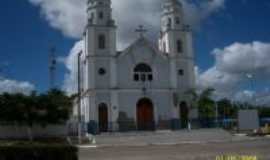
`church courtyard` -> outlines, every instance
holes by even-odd
[[[198,130],[194,130],[168,131],[146,132],[113,133],[108,133],[100,135],[96,137],[96,144],[88,146],[87,145],[79,147],[79,156],[80,160],[88,160],[89,158],[97,160],[172,160],[245,160],[270,160],[270,155],[269,151],[270,143],[270,138],[266,136],[265,137],[257,136],[248,136],[244,134],[233,134],[221,129],[200,129]]]
[[[81,149],[79,155],[81,160],[87,160],[91,159],[100,160],[226,160],[230,158],[243,159],[270,160],[270,139],[267,140],[261,140],[234,142],[213,143],[191,144],[172,145],[154,146],[127,147],[113,147]]]

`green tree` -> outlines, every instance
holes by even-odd
[[[238,109],[237,105],[235,105],[228,99],[222,99],[217,102],[218,106],[219,116],[221,116],[223,118],[237,118],[237,115]]]
[[[190,96],[193,104],[195,107],[196,105],[199,111],[199,117],[202,118],[213,118],[215,115],[214,101],[211,98],[212,95],[215,90],[211,88],[208,88],[199,93],[195,90],[191,90],[185,93]]]
[[[72,99],[64,94],[66,93],[59,90],[52,90],[44,94],[38,95],[34,92],[30,95],[16,94],[9,94],[7,93],[0,95],[0,121],[3,122],[15,125],[20,125],[18,126],[27,125],[28,127],[28,135],[30,140],[33,140],[32,129],[34,125],[38,125],[44,127],[50,124],[61,124],[66,122],[69,118],[70,114],[72,110]]]

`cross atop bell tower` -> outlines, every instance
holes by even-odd
[[[137,29],[136,28],[135,32],[139,33],[140,38],[143,37],[145,36],[143,35],[147,32],[147,28],[146,30],[143,25],[139,25]]]

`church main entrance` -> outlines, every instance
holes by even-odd
[[[180,105],[180,114],[181,124],[181,128],[187,128],[188,126],[188,113],[189,115],[188,111],[189,113],[188,107],[186,102],[182,102]]]
[[[147,98],[143,98],[139,100],[137,104],[137,129],[143,131],[150,131],[155,129],[154,114],[154,108],[153,104],[151,100]]]
[[[106,104],[103,103],[99,105],[99,110],[98,108],[99,112],[99,132],[107,132],[108,130],[108,108]]]

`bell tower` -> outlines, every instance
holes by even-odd
[[[112,20],[112,16],[111,1],[109,0],[88,0],[87,4],[88,8],[87,9],[88,17],[88,21],[90,24],[99,25],[114,25],[114,21]]]
[[[174,57],[178,55],[183,55],[187,49],[186,46],[186,38],[185,38],[190,32],[188,25],[185,25],[184,18],[183,7],[181,3],[177,0],[165,0],[165,1],[162,6],[163,12],[162,11],[161,22],[161,29],[159,41],[159,50],[163,52],[170,55],[172,57]]]
[[[86,48],[88,52],[88,55],[93,56],[112,56],[116,54],[116,27],[115,22],[112,18],[112,15],[111,0],[88,0],[87,3],[87,19],[88,21],[85,32],[85,38]]]
[[[85,54],[82,59],[84,87],[84,96],[83,101],[87,115],[86,113],[85,122],[98,122],[98,117],[93,113],[98,113],[98,106],[104,106],[108,107],[108,111],[112,111],[112,106],[118,106],[118,105],[114,97],[116,97],[116,93],[113,89],[117,87],[117,79],[116,50],[116,30],[117,28],[113,19],[112,16],[111,0],[87,0],[87,25],[84,33],[83,40],[85,44]],[[111,118],[113,113],[108,113],[108,123],[116,120]]]
[[[194,60],[193,51],[192,32],[189,26],[185,22],[185,20],[182,3],[178,0],[164,0],[162,6],[163,12],[162,10],[161,23],[161,28],[159,40],[159,49],[163,54],[167,55],[170,60],[170,72],[171,76],[170,78],[171,84],[171,88],[181,90],[183,92],[189,88],[193,88],[195,84],[194,75]]]

